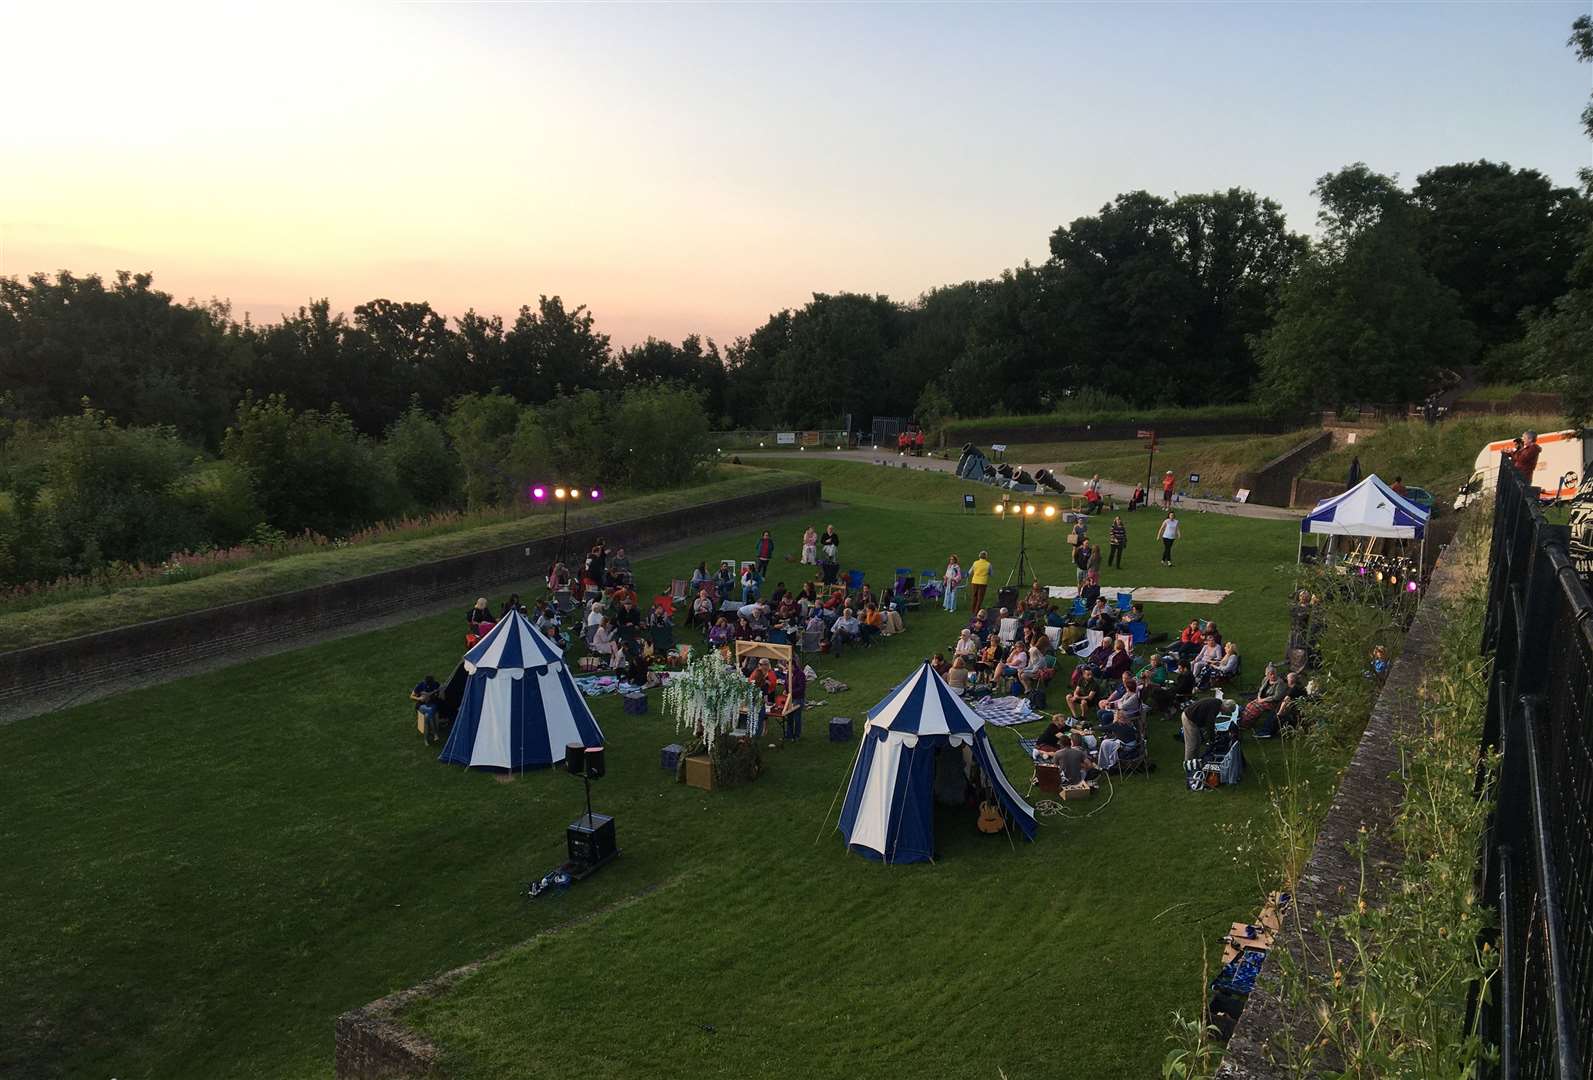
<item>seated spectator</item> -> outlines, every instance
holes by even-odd
[[[416,703],[418,712],[424,721],[426,740],[429,744],[435,741],[436,735],[434,730],[438,703],[441,698],[441,687],[434,675],[427,674],[413,689],[409,698]]]
[[[1365,674],[1367,678],[1381,679],[1387,675],[1390,664],[1386,646],[1379,644],[1372,649],[1368,668]]]
[[[968,658],[960,653],[955,655],[945,676],[948,686],[954,690],[960,692],[964,691],[968,684],[971,672],[968,666]]]
[[[741,598],[743,605],[759,597],[762,580],[753,566],[749,566],[742,571],[740,579]]]
[[[800,590],[797,600],[801,613],[805,616],[812,608],[818,604],[818,599],[814,584],[810,582],[805,582]]]
[[[1117,626],[1116,614],[1103,599],[1096,603],[1095,607],[1086,623],[1086,628],[1099,631],[1109,638],[1115,634]]]
[[[1199,654],[1205,643],[1205,638],[1199,619],[1192,619],[1180,635],[1178,641],[1169,652],[1168,656],[1180,658],[1192,662]],[[1170,669],[1175,665],[1169,664]]]
[[[772,610],[776,610],[789,592],[784,582],[778,582],[773,591],[767,599],[767,602]]]
[[[727,647],[735,638],[734,629],[724,615],[719,615],[709,630],[708,635],[709,644],[716,648]]]
[[[711,575],[707,572],[705,561],[701,561],[693,572],[690,581],[690,587],[694,592],[700,589],[703,585],[711,580]]]
[[[1132,668],[1132,657],[1122,641],[1113,641],[1112,651],[1108,659],[1101,669],[1102,676],[1110,680],[1116,680]]]
[[[1103,636],[1099,644],[1089,654],[1083,663],[1091,669],[1091,675],[1098,677],[1104,673],[1107,665],[1110,661],[1116,645],[1113,639]]]
[[[1203,631],[1204,639],[1214,640],[1219,646],[1225,644],[1225,639],[1214,621],[1205,623]]]
[[[572,588],[573,578],[569,569],[563,562],[555,562],[550,568],[547,578],[547,584],[550,592],[557,592],[561,590]]]
[[[1241,726],[1247,729],[1260,726],[1271,732],[1276,729],[1276,712],[1282,701],[1285,689],[1285,682],[1279,675],[1274,665],[1268,664],[1259,687],[1252,700],[1246,703],[1241,713]]]
[[[801,618],[801,609],[796,594],[787,592],[780,600],[775,610],[775,616],[779,625],[793,625]]]
[[[733,626],[733,633],[735,641],[748,641],[757,640],[758,636],[749,618],[739,613]]]
[[[716,589],[719,596],[725,597],[730,594],[735,585],[735,579],[733,575],[733,566],[728,562],[721,562],[715,578]]]
[[[1142,603],[1132,603],[1128,612],[1124,613],[1119,620],[1118,627],[1119,632],[1129,632],[1135,623],[1144,624],[1144,612]]]
[[[817,608],[813,612],[804,627],[804,633],[816,635],[821,642],[828,631],[828,626]]]
[[[1094,760],[1084,748],[1084,739],[1080,733],[1071,733],[1068,738],[1067,745],[1055,752],[1054,759],[1060,770],[1063,781],[1068,785],[1075,786],[1092,781],[1099,777],[1101,771]]]
[[[1141,710],[1141,700],[1138,684],[1131,673],[1125,671],[1121,675],[1117,684],[1111,693],[1100,702],[1099,717],[1102,723],[1115,722],[1129,722],[1138,723]]]
[[[1046,626],[1060,628],[1065,626],[1067,622],[1066,618],[1058,609],[1054,603],[1050,603],[1047,607],[1044,621]]]
[[[1090,709],[1094,707],[1099,691],[1092,669],[1087,665],[1079,664],[1070,677],[1071,688],[1066,700],[1069,713],[1075,718],[1081,719],[1087,716]]]
[[[1056,752],[1069,743],[1069,729],[1062,719],[1060,714],[1055,714],[1036,739],[1035,750],[1036,756],[1041,760],[1050,760]]]
[[[943,678],[946,676],[950,669],[950,667],[944,655],[940,653],[937,653],[932,656],[930,663],[933,670]]]
[[[625,548],[621,546],[616,548],[607,565],[608,584],[615,585],[623,584],[628,585],[633,581],[632,571],[630,561],[626,555]]]
[[[636,604],[633,596],[625,596],[621,601],[617,610],[612,618],[613,627],[616,634],[621,637],[628,639],[635,636],[641,627],[642,615]]]
[[[830,635],[833,644],[861,643],[862,639],[862,627],[852,608],[847,606],[831,628]]]
[[[750,681],[761,690],[767,703],[773,701],[778,692],[778,680],[770,662],[768,658],[760,658],[749,677]]]
[[[1028,655],[1021,640],[1014,642],[1004,661],[996,668],[995,675],[998,682],[1009,678],[1016,679],[1021,672],[1027,667]]]
[[[987,612],[984,608],[975,612],[968,625],[968,629],[982,645],[990,634],[991,628]]]
[[[1026,694],[1044,685],[1054,676],[1056,660],[1049,652],[1043,634],[1030,651],[1029,663],[1018,678],[1021,686]]]
[[[496,621],[486,598],[482,597],[477,599],[474,605],[467,613],[467,625],[472,629],[482,622],[492,624]]]
[[[1001,651],[1001,646],[998,640],[992,635],[978,653],[977,660],[971,665],[976,671],[993,674],[1000,661]]]
[[[737,609],[737,616],[753,624],[760,621],[767,609],[761,601],[754,600],[743,604]]]
[[[903,619],[899,610],[893,606],[880,604],[881,631],[884,636],[890,636],[901,633],[905,628]]]
[[[527,614],[527,610],[521,601],[518,593],[512,593],[506,602],[503,611],[503,616],[507,616],[510,611],[516,611],[523,615]]]
[[[966,659],[977,657],[979,650],[979,643],[970,629],[964,628],[960,633],[957,641],[953,649],[954,656],[962,657]]]
[[[1197,664],[1194,669],[1197,686],[1201,689],[1207,689],[1219,681],[1229,679],[1238,673],[1240,660],[1236,645],[1230,641],[1224,645],[1222,659],[1215,664],[1209,663],[1203,666]]]
[[[1025,612],[1044,613],[1049,603],[1048,595],[1037,578],[1032,581],[1031,587],[1020,605],[1020,610]]]
[[[607,666],[618,670],[622,663],[622,652],[621,643],[608,617],[603,617],[591,637],[589,643],[589,651],[594,655],[605,660]]]
[[[862,640],[866,643],[870,643],[882,633],[882,616],[877,606],[873,603],[869,603],[865,606],[861,622]]]
[[[697,597],[692,603],[690,622],[694,625],[706,626],[711,622],[715,610],[715,606],[706,588],[699,590]]]
[[[1205,669],[1221,662],[1223,658],[1223,647],[1213,639],[1208,638],[1194,656],[1190,665],[1199,683]]]
[[[1277,728],[1298,726],[1300,719],[1298,703],[1308,697],[1308,691],[1301,676],[1293,671],[1288,671],[1284,679],[1284,689],[1275,714]]]

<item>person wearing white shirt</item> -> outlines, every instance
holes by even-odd
[[[1180,527],[1175,512],[1169,511],[1159,530],[1159,536],[1163,544],[1163,554],[1162,563],[1166,566],[1172,565],[1172,554],[1173,546],[1180,536]]]

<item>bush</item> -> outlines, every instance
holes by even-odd
[[[612,410],[609,427],[612,444],[618,452],[611,479],[639,490],[652,490],[681,484],[691,480],[709,456],[708,418],[697,393],[668,386],[629,390]]]
[[[223,458],[242,470],[268,523],[290,534],[308,531],[333,536],[395,513],[398,495],[393,475],[373,445],[358,435],[350,419],[337,408],[325,413],[309,410],[296,414],[279,394],[261,401],[248,397],[239,406],[236,421],[223,438]]]
[[[448,507],[457,499],[460,487],[459,462],[441,425],[415,403],[390,426],[386,434],[384,449],[394,473],[394,478],[406,508],[424,510]]]

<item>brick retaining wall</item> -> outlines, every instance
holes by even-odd
[[[555,536],[133,625],[0,654],[0,720],[35,697],[89,689],[153,670],[173,669],[247,649],[345,626],[540,576],[557,555],[560,539]],[[599,536],[633,550],[780,516],[820,503],[820,483],[800,480],[764,492],[570,531],[567,552],[582,552]]]
[[[1249,503],[1286,508],[1291,505],[1294,481],[1310,462],[1330,450],[1333,444],[1333,433],[1323,430],[1264,465],[1261,469],[1240,474],[1236,487],[1250,489]]]
[[[1132,440],[1137,438],[1137,432],[1148,425],[1126,422],[1094,424],[1063,424],[1032,426],[992,424],[952,429],[943,433],[946,445],[956,449],[966,442],[985,447],[990,443],[1040,443],[1103,440]],[[1299,417],[1273,418],[1258,414],[1248,417],[1161,422],[1153,425],[1159,438],[1240,434],[1282,434],[1298,429],[1304,421]]]

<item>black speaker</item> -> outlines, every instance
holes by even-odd
[[[602,746],[584,748],[586,776],[591,779],[598,779],[603,777],[606,771],[605,764],[605,752]]]
[[[585,767],[585,758],[586,748],[582,742],[569,742],[566,748],[565,767],[571,774],[580,775]]]
[[[569,826],[567,832],[567,845],[570,862],[592,867],[606,861],[614,856],[617,851],[613,816],[598,814],[587,814],[578,819]]]
[[[1017,587],[1007,586],[998,590],[998,607],[1007,609],[1010,615],[1015,615],[1018,604],[1019,591]]]

